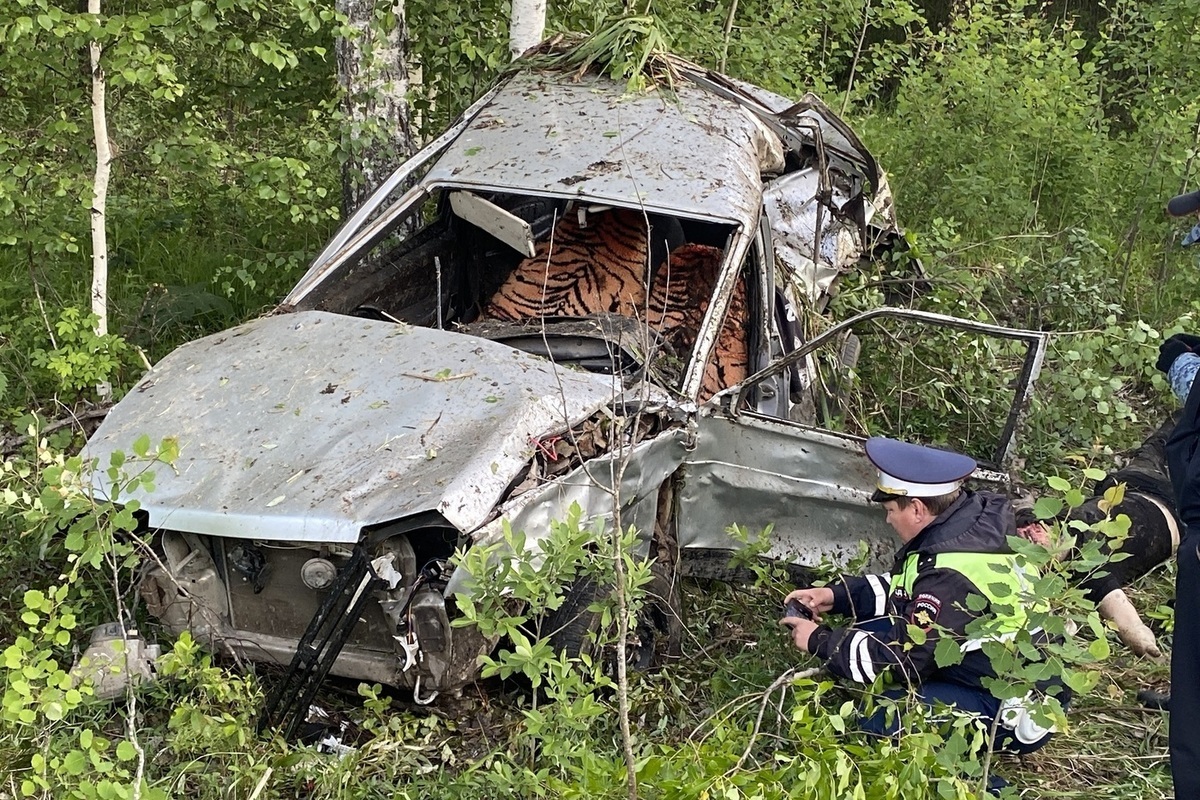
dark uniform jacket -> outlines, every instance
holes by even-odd
[[[818,627],[810,637],[809,651],[824,660],[832,673],[866,684],[887,668],[894,680],[916,684],[934,678],[980,689],[983,676],[996,677],[988,658],[979,648],[967,645],[966,627],[979,614],[999,614],[997,610],[969,611],[968,595],[986,596],[963,572],[936,564],[937,556],[973,567],[976,575],[996,561],[996,555],[1012,553],[1005,537],[1015,534],[1014,514],[1008,499],[992,492],[966,492],[898,552],[891,574],[845,577],[831,587],[834,596],[833,613],[854,617],[856,624],[843,628]],[[935,648],[941,635],[953,635],[965,651],[961,663],[939,669],[934,659]],[[908,634],[910,623],[926,631],[925,641],[918,644]],[[910,575],[910,592],[896,576],[915,566],[915,579]]]

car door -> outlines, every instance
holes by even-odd
[[[697,418],[695,441],[682,466],[677,496],[680,545],[686,549],[733,549],[739,544],[729,531],[734,524],[754,534],[772,526],[770,556],[813,566],[824,558],[840,563],[858,553],[861,542],[866,542],[875,563],[883,562],[897,545],[879,508],[868,499],[875,486],[875,472],[862,447],[867,435],[892,435],[933,444],[953,424],[957,403],[946,403],[944,423],[930,422],[915,414],[906,414],[900,430],[881,430],[875,411],[868,430],[827,419],[825,426],[762,412],[762,404],[748,402],[761,394],[760,385],[778,386],[777,378],[795,369],[806,377],[807,392],[819,392],[828,386],[819,369],[821,351],[839,346],[852,331],[873,342],[895,342],[870,332],[880,325],[897,324],[919,331],[911,341],[944,334],[997,343],[992,351],[1004,356],[1013,368],[996,376],[1013,392],[1007,407],[985,409],[996,430],[986,437],[968,429],[968,449],[981,465],[975,480],[1003,484],[1009,479],[1006,472],[1021,411],[1026,407],[1047,346],[1045,334],[999,327],[932,313],[881,307],[859,315],[822,333],[704,404]],[[914,417],[932,433],[922,436],[909,424]],[[974,426],[978,408],[967,414]]]

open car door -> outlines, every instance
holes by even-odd
[[[810,566],[827,559],[840,563],[857,554],[865,540],[876,563],[888,558],[897,545],[878,507],[869,502],[877,476],[862,447],[867,436],[884,435],[965,452],[979,461],[975,482],[1005,485],[1018,425],[1045,355],[1046,335],[925,312],[884,307],[863,313],[835,326],[703,404],[698,417],[695,446],[686,457],[677,494],[680,547],[686,551],[729,550],[737,545],[728,530],[737,524],[753,535],[772,526],[770,556]],[[779,386],[789,372],[795,377],[787,417],[764,414],[750,401],[761,394],[760,386]],[[954,376],[937,364],[937,357],[969,347],[974,373]],[[864,342],[856,370],[838,375],[828,355],[845,349],[847,342]],[[1008,392],[1008,404],[996,401]]]

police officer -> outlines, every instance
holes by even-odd
[[[962,483],[977,466],[968,456],[885,438],[867,440],[865,453],[878,470],[878,484],[871,500],[883,504],[888,522],[902,541],[890,574],[844,577],[829,587],[800,589],[788,594],[788,601],[798,601],[812,612],[814,620],[788,615],[780,623],[789,626],[795,646],[824,660],[831,673],[867,685],[886,670],[893,681],[908,684],[924,703],[956,706],[959,710],[978,715],[990,731],[997,716],[1001,720],[993,747],[1024,754],[1044,746],[1053,731],[1035,722],[1025,699],[1002,702],[984,688],[981,679],[997,675],[982,649],[983,639],[972,639],[965,629],[980,614],[993,617],[987,639],[1011,637],[1027,623],[1026,610],[1016,601],[1026,579],[1014,560],[1006,537],[1015,534],[1014,512],[1007,498],[993,492],[963,490]],[[940,637],[950,635],[961,645],[962,662],[942,668],[935,664],[934,651]],[[880,711],[861,722],[867,732],[894,733],[900,724]],[[854,618],[847,628],[821,625],[821,615],[830,612]],[[983,612],[971,612],[972,595],[987,601]],[[920,642],[909,636],[909,625],[925,630]],[[893,699],[907,693],[901,688],[884,692]]]
[[[1175,618],[1171,659],[1171,681],[1169,747],[1176,798],[1200,798],[1200,730],[1195,721],[1200,712],[1200,392],[1200,383],[1194,379],[1200,368],[1200,337],[1178,333],[1162,343],[1156,367],[1166,373],[1174,392],[1185,404],[1182,414],[1165,447],[1168,469],[1176,497],[1176,510],[1185,530],[1178,548],[1175,596]]]

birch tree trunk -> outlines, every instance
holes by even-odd
[[[517,58],[530,48],[541,42],[544,33],[546,10],[546,0],[512,0],[511,4],[509,49],[513,59]]]
[[[91,296],[92,312],[97,316],[96,333],[100,336],[107,334],[107,288],[108,280],[106,218],[106,203],[112,155],[107,131],[105,75],[100,62],[102,49],[98,41],[93,40],[89,46],[92,81],[92,99],[91,108],[96,155],[93,195],[90,216],[92,248],[92,275]],[[96,387],[102,399],[108,399],[111,395],[111,385],[104,381]],[[96,17],[100,15],[100,0],[88,0],[88,13]]]
[[[408,31],[406,26],[404,0],[337,0],[337,9],[344,14],[356,35],[337,39],[336,47],[339,81],[344,93],[344,109],[347,117],[346,136],[350,157],[343,168],[343,213],[347,216],[415,150],[406,95],[409,88],[407,73]]]

